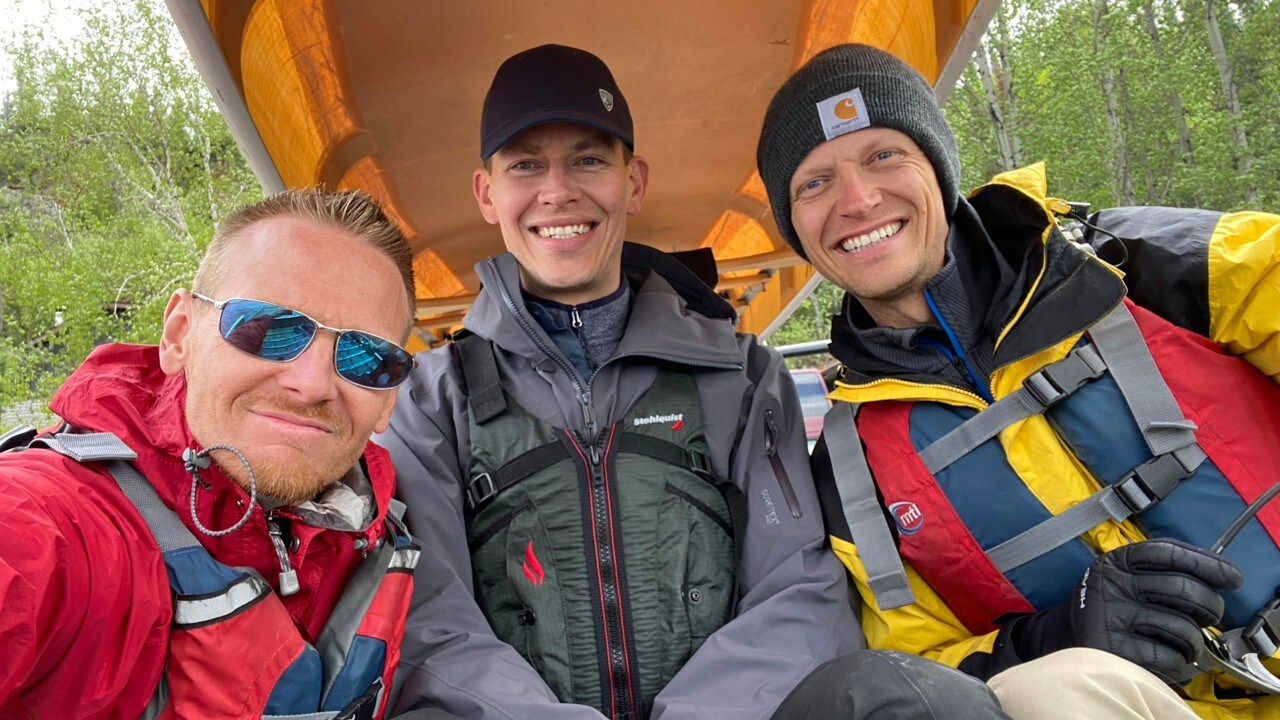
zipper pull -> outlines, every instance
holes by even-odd
[[[777,452],[776,444],[778,432],[774,419],[772,409],[765,409],[766,439],[766,456],[772,458],[776,456]]]
[[[298,593],[300,586],[296,572],[292,567],[287,548],[283,540],[283,534],[278,523],[270,516],[267,523],[269,532],[281,569],[278,577],[279,593],[283,596],[288,596]]]
[[[583,323],[579,314],[578,308],[575,306],[571,308],[571,328],[582,328]]]

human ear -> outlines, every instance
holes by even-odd
[[[491,196],[492,185],[490,176],[488,171],[482,168],[477,168],[473,175],[473,192],[482,215],[487,223],[494,225],[498,224],[498,215]]]
[[[191,315],[192,306],[190,294],[185,290],[180,289],[173,293],[164,312],[162,333],[159,345],[160,365],[163,372],[168,375],[176,375],[186,368],[192,350],[191,346],[192,340],[190,333],[193,319]]]

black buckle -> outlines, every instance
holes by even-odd
[[[689,449],[686,453],[689,469],[705,479],[713,479],[714,475],[712,465],[708,455],[697,450]]]
[[[373,720],[383,687],[381,678],[377,678],[367,691],[344,708],[332,720]]]
[[[1024,384],[1030,393],[1042,406],[1046,408],[1072,394],[1087,382],[1101,376],[1106,370],[1106,366],[1095,348],[1087,345],[1074,350],[1067,356],[1061,360],[1046,366],[1028,377]]]
[[[498,490],[497,485],[490,473],[484,472],[471,480],[466,487],[466,498],[471,509],[475,509],[496,495]]]
[[[1131,511],[1136,514],[1168,496],[1180,481],[1190,476],[1196,468],[1187,466],[1177,456],[1175,451],[1155,456],[1135,468],[1115,485],[1118,494]]]
[[[1280,595],[1270,601],[1263,607],[1245,627],[1241,637],[1257,652],[1260,658],[1270,658],[1280,650]]]

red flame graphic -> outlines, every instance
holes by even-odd
[[[526,546],[525,557],[521,564],[522,569],[527,578],[536,586],[544,583],[545,579],[545,574],[541,564],[534,552],[532,540]]]

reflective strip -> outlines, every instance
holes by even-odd
[[[176,597],[174,604],[174,627],[203,625],[232,615],[272,592],[270,585],[255,571],[247,569],[241,579],[217,595],[200,598],[192,598]]]
[[[824,426],[833,477],[841,499],[842,510],[854,544],[868,576],[868,585],[882,611],[904,606],[916,601],[882,507],[876,495],[875,486],[858,436],[854,419],[856,404],[837,401],[825,417]]]
[[[420,550],[416,547],[408,547],[404,548],[398,548],[393,555],[388,566],[388,570],[413,570],[417,565],[420,555]]]

